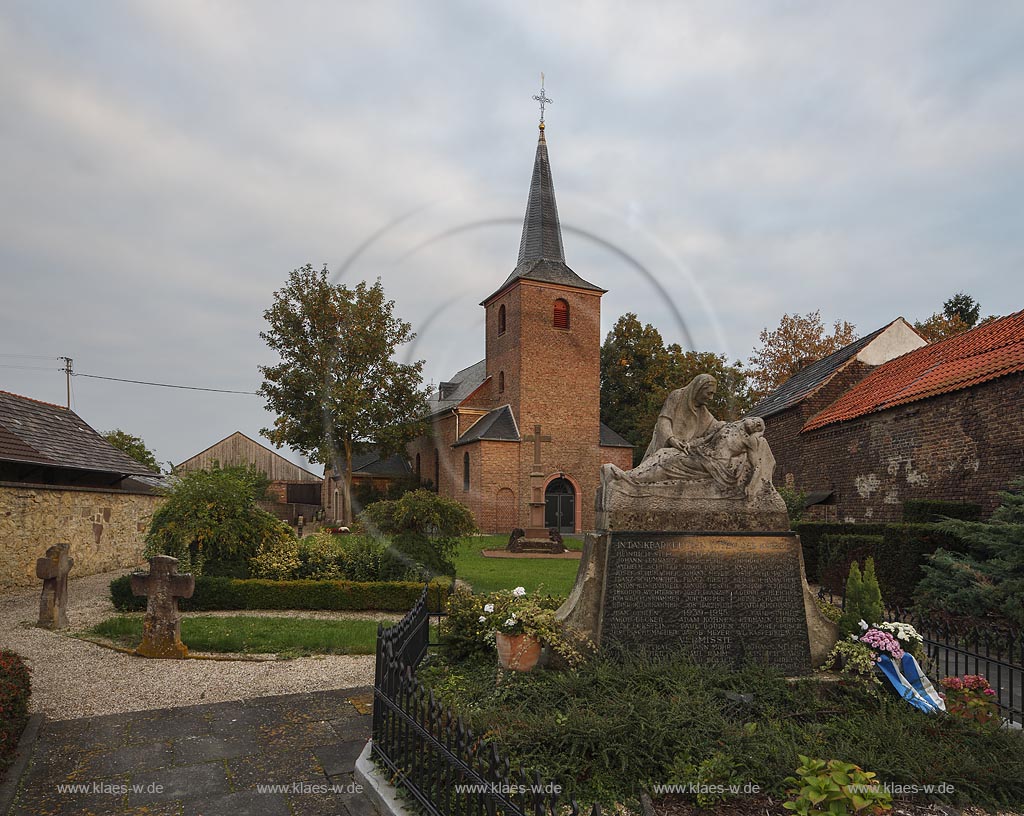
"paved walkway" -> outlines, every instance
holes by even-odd
[[[7,816],[231,816],[379,816],[353,779],[354,763],[369,737],[371,690],[364,687],[118,714],[44,723],[29,766],[22,777],[17,797]],[[259,790],[259,786],[278,786],[271,790]]]

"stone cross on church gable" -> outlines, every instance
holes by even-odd
[[[535,470],[539,470],[541,463],[541,443],[546,442],[551,442],[553,438],[549,435],[541,435],[541,424],[536,424],[534,427],[534,433],[529,436],[523,436],[521,441],[528,442],[533,442],[534,446],[534,459],[533,464]]]
[[[38,626],[49,629],[61,629],[69,626],[66,609],[68,574],[74,564],[74,559],[69,556],[70,543],[59,543],[48,548],[44,557],[37,559],[36,576],[43,581]]]
[[[195,579],[191,574],[177,575],[178,559],[161,555],[149,558],[150,574],[134,574],[130,577],[133,595],[147,596],[147,611],[144,619],[143,642],[136,650],[139,655],[157,658],[183,658],[188,656],[188,649],[180,639],[180,617],[178,611],[178,598],[191,598],[194,591]]]

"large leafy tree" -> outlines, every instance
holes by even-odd
[[[426,390],[422,384],[422,360],[405,364],[395,359],[396,349],[415,338],[410,325],[394,315],[394,302],[387,300],[379,278],[372,286],[363,281],[351,288],[329,281],[327,266],[318,271],[309,264],[293,271],[284,287],[275,293],[273,305],[264,313],[269,328],[260,335],[281,359],[276,365],[260,367],[265,380],[258,391],[265,397],[268,409],[277,414],[273,427],[261,431],[272,443],[290,445],[315,462],[332,465],[342,483],[343,521],[350,522],[352,458],[357,446],[371,444],[387,452],[397,452],[423,429],[418,419],[425,411]]]
[[[855,326],[849,322],[836,320],[830,333],[822,321],[819,309],[806,315],[794,314],[784,314],[778,327],[772,331],[764,327],[759,336],[759,346],[754,349],[749,361],[750,366],[748,370],[753,391],[758,398],[768,394],[804,367],[835,352],[857,339]]]
[[[932,314],[927,320],[914,322],[914,326],[924,339],[931,343],[959,334],[972,328],[978,323],[980,315],[980,304],[969,295],[960,291],[943,303],[943,311]]]
[[[601,348],[601,419],[635,446],[634,457],[639,459],[650,441],[652,430],[665,399],[671,390],[684,386],[698,374],[710,373],[719,381],[718,391],[708,407],[719,418],[729,420],[742,415],[751,405],[745,375],[738,363],[729,365],[725,356],[707,352],[684,351],[678,344],[666,345],[657,329],[650,324],[642,324],[635,313],[628,313],[620,317],[606,338]]]
[[[128,455],[128,456],[156,472],[160,472],[160,466],[153,451],[148,448],[143,439],[128,433],[120,429],[115,429],[102,434],[103,438],[114,447]]]

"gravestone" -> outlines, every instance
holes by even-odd
[[[189,649],[181,642],[178,598],[191,598],[194,591],[195,581],[191,574],[177,574],[178,559],[162,555],[149,558],[150,574],[131,574],[131,584],[133,595],[147,596],[147,610],[144,618],[143,641],[135,651],[142,656],[154,658],[186,658]]]
[[[699,375],[686,387],[669,394],[644,460],[629,472],[610,464],[603,466],[596,505],[600,533],[587,535],[575,586],[556,616],[563,626],[597,645],[636,651],[684,650],[699,662],[739,666],[749,662],[771,665],[789,675],[805,674],[823,662],[837,638],[836,627],[822,615],[805,581],[799,537],[790,531],[784,503],[771,482],[775,461],[764,435],[764,421],[753,416],[729,423],[717,421],[705,407],[717,384],[710,375]]]
[[[74,559],[69,556],[70,543],[59,543],[48,548],[44,557],[37,559],[36,576],[43,580],[38,626],[52,630],[65,628],[69,626],[67,615],[68,593],[67,589],[68,575],[74,564]]]

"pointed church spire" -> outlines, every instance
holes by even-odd
[[[518,264],[541,259],[564,262],[564,253],[544,130],[544,124],[541,120],[533,173],[522,233],[518,259]]]
[[[528,201],[524,220],[517,265],[501,287],[482,303],[485,304],[504,291],[516,280],[532,280],[600,292],[607,291],[583,279],[566,265],[545,135],[544,106],[553,101],[545,96],[543,75],[541,93],[533,98],[540,102],[541,114],[537,147]]]

